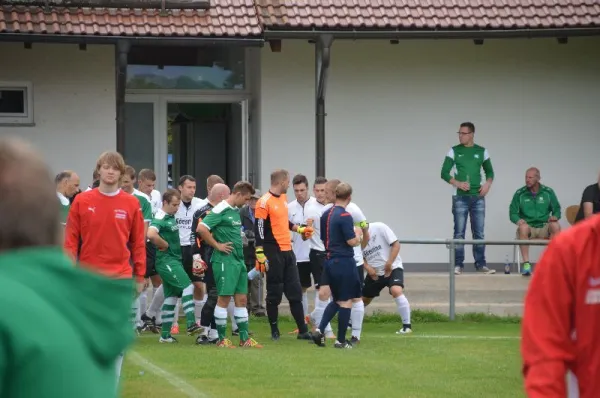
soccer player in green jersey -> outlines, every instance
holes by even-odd
[[[227,307],[233,295],[235,304],[234,315],[238,327],[241,347],[263,348],[255,340],[249,337],[247,301],[248,285],[247,270],[244,261],[241,222],[239,208],[248,203],[255,190],[249,182],[239,181],[233,188],[230,196],[221,202],[203,219],[198,228],[202,241],[214,248],[211,258],[211,264],[217,288],[218,299],[214,312],[215,321],[218,333],[218,346],[234,348],[232,342],[226,338],[227,326]]]
[[[58,174],[55,178],[56,189],[61,208],[61,224],[65,226],[70,207],[70,202],[69,198],[73,197],[79,189],[80,179],[78,175],[72,171],[67,170]]]
[[[460,143],[450,149],[444,160],[441,171],[441,178],[454,187],[452,211],[454,218],[454,239],[464,239],[467,220],[469,215],[474,239],[484,239],[485,209],[485,198],[493,182],[494,173],[489,153],[485,148],[474,143],[475,125],[470,122],[465,122],[460,125],[458,133]],[[487,274],[493,274],[496,270],[491,270],[487,267],[485,255],[485,245],[473,245],[473,252],[476,271]],[[464,267],[464,245],[457,245],[455,249],[455,274],[460,275]],[[482,168],[485,175],[485,181],[481,181]]]
[[[131,166],[127,165],[125,168],[125,173],[121,180],[121,188],[123,191],[133,195],[138,199],[141,208],[145,226],[146,234],[150,221],[151,223],[153,215],[151,205],[147,198],[143,196],[136,193],[134,187],[136,180],[136,173],[135,169]]]
[[[165,300],[162,309],[162,322],[160,343],[173,343],[178,342],[170,333],[173,322],[176,321],[175,306],[180,295],[186,318],[188,336],[197,333],[200,329],[195,320],[195,309],[193,297],[194,286],[184,269],[182,264],[179,231],[175,216],[181,201],[181,196],[178,190],[168,189],[163,195],[163,208],[157,212],[148,229],[148,238],[157,247],[156,260],[155,266],[163,282]]]

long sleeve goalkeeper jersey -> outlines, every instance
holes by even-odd
[[[84,267],[113,278],[131,278],[135,276],[138,280],[144,278],[146,267],[146,257],[144,227],[144,222],[139,202],[136,197],[120,190],[111,195],[100,192],[97,188],[78,195],[71,207],[66,225],[64,247],[66,251]]]

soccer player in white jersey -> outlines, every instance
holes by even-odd
[[[362,285],[364,281],[364,262],[361,247],[369,240],[368,225],[365,215],[359,207],[351,201],[346,207],[346,211],[351,214],[355,226],[361,228],[363,235],[363,244],[354,248],[354,256],[357,266],[357,272]],[[351,343],[358,343],[360,340],[364,315],[364,303],[360,300],[356,302],[353,302],[351,316],[352,336]],[[311,315],[311,320],[316,327],[319,325],[324,311],[331,296],[331,291],[329,286],[320,286],[319,291],[319,301],[315,307],[315,309]],[[332,207],[336,199],[335,191],[341,180],[334,179],[327,182],[325,186],[325,196],[327,203],[323,208],[323,212]]]
[[[156,175],[153,170],[149,169],[142,169],[138,174],[137,184],[139,189],[135,190],[136,194],[143,193],[149,201],[152,207],[152,214],[155,215],[157,211],[162,208],[162,195],[159,191],[155,189],[156,181]]]
[[[310,249],[310,240],[307,240],[303,235],[293,232],[292,235],[292,248],[296,258],[302,291],[302,302],[305,316],[308,312],[308,304],[307,289],[312,286],[311,275],[311,266],[309,257]],[[305,210],[307,205],[317,200],[309,195],[307,177],[301,174],[298,174],[292,178],[292,185],[296,199],[288,204],[288,219],[292,224],[301,225],[305,225]],[[315,283],[319,284],[316,278]],[[297,333],[296,329],[295,331],[290,333]],[[315,277],[314,271],[312,276]]]
[[[367,274],[362,291],[364,305],[367,306],[386,286],[396,303],[397,309],[402,321],[402,327],[396,334],[406,334],[412,332],[411,323],[411,314],[410,305],[403,293],[404,285],[403,265],[400,254],[400,244],[395,234],[390,227],[381,222],[373,222],[368,225],[369,238],[362,251],[365,260],[364,267]]]

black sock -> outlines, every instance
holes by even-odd
[[[351,308],[339,308],[338,321],[338,334],[337,339],[340,343],[344,343],[346,340],[346,333],[350,319],[351,313]]]
[[[278,307],[279,306],[268,303],[267,304],[266,306],[269,323],[271,327],[271,333],[278,332]]]
[[[324,311],[319,327],[320,332],[323,333],[326,327],[334,317],[340,307],[339,306],[336,302],[332,301],[327,306]]]
[[[299,302],[290,302],[289,304],[291,313],[297,325],[300,334],[308,332],[308,329],[305,322],[304,317],[304,312],[302,302],[298,301]]]

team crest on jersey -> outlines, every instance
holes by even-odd
[[[114,211],[116,220],[117,219],[126,219],[128,214],[127,211],[120,209],[115,209]]]

